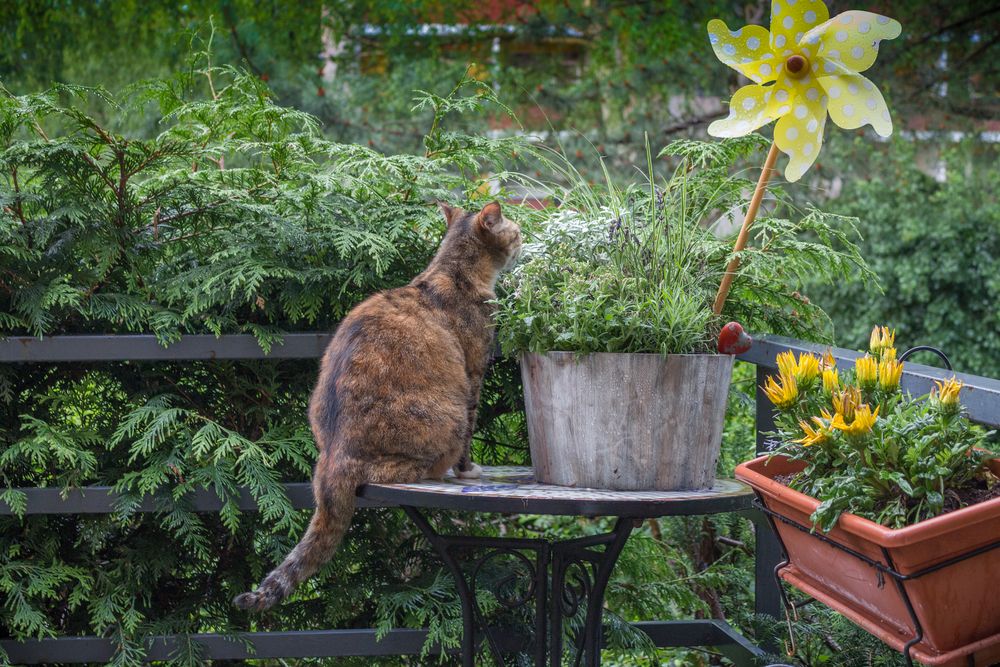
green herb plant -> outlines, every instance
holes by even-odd
[[[525,230],[528,237],[519,266],[501,279],[498,323],[501,343],[506,353],[564,351],[583,353],[616,352],[674,354],[712,352],[722,323],[737,319],[751,331],[774,331],[814,338],[830,329],[825,313],[798,291],[806,279],[832,281],[848,277],[870,282],[874,278],[856,249],[856,220],[809,209],[803,212],[791,206],[779,190],[767,216],[758,221],[752,246],[740,252],[742,267],[721,318],[712,314],[712,301],[731,252],[726,226],[745,204],[745,192],[753,183],[733,169],[735,163],[765,146],[761,137],[753,136],[721,142],[677,141],[660,153],[676,162],[670,177],[658,182],[648,144],[645,183],[619,186],[607,173],[603,186],[591,185],[558,152],[538,153],[563,184],[553,194],[560,203],[539,225]],[[777,215],[785,211],[793,220]]]

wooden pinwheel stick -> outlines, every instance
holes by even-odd
[[[748,241],[750,228],[756,217],[779,153],[776,143],[772,143],[739,233],[733,252],[736,254],[743,250]],[[735,275],[741,263],[738,255],[733,257],[726,269],[713,306],[713,310],[716,315],[721,314],[725,302],[729,293]]]

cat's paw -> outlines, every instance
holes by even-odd
[[[479,479],[482,475],[482,467],[474,462],[470,462],[470,466],[468,470],[461,470],[456,466],[454,470],[456,477],[463,479]]]

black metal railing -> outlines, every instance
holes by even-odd
[[[59,336],[47,338],[15,337],[0,340],[0,363],[29,363],[286,359],[319,358],[331,335],[312,333],[291,333],[266,353],[251,335],[185,336],[166,348],[149,335],[97,335]],[[418,655],[427,636],[426,630],[394,629],[378,639],[374,629],[306,631],[239,633],[235,636],[208,634],[155,637],[147,641],[148,660],[166,659],[183,640],[199,644],[204,659]],[[661,647],[702,645],[713,646],[739,664],[749,664],[747,657],[761,653],[721,620],[710,624],[675,621],[634,624]],[[116,650],[112,639],[100,637],[56,637],[21,641],[0,637],[0,645],[12,663],[99,662],[110,660]],[[934,382],[955,375],[965,383],[963,402],[973,420],[991,426],[1000,426],[1000,381],[909,363],[903,374],[903,387],[915,394],[927,393]],[[111,514],[119,497],[110,487],[87,487],[74,489],[25,488],[26,514]],[[763,336],[739,359],[757,365],[757,452],[769,449],[763,434],[773,429],[774,412],[759,388],[769,374],[776,373],[775,356],[784,350],[824,353],[830,348],[783,337]],[[772,573],[783,558],[782,549],[766,517],[760,512],[745,513],[756,524],[755,611],[779,616],[783,597]],[[217,512],[224,502],[211,490],[197,490],[187,498],[195,512]],[[308,483],[284,484],[285,491],[294,508],[310,508],[314,504]],[[517,651],[524,640],[498,628],[493,635],[498,645]],[[257,505],[247,490],[242,488],[238,504],[241,510],[256,511]],[[860,354],[835,347],[831,351],[839,362],[853,362]],[[158,506],[154,498],[146,498],[136,511],[153,513]],[[13,514],[12,509],[0,500],[0,514]],[[359,507],[378,506],[370,501],[359,500]]]

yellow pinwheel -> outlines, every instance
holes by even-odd
[[[772,0],[771,31],[753,24],[732,32],[722,20],[714,19],[708,25],[709,37],[718,59],[755,82],[738,90],[731,99],[729,117],[710,124],[709,134],[719,137],[743,136],[776,119],[774,143],[790,158],[784,174],[788,181],[797,181],[817,158],[822,142],[827,113],[838,126],[850,130],[870,124],[881,137],[892,133],[892,122],[883,97],[876,86],[860,73],[870,68],[875,61],[881,40],[896,38],[901,32],[901,25],[893,19],[866,11],[847,11],[831,19],[827,8],[821,0]]]
[[[744,249],[780,150],[790,157],[784,173],[789,182],[798,180],[815,161],[821,148],[827,113],[838,126],[853,130],[869,123],[881,137],[891,134],[892,124],[884,99],[875,85],[860,73],[873,66],[881,40],[898,37],[902,26],[893,19],[866,11],[847,11],[831,19],[822,0],[772,0],[771,30],[751,24],[733,32],[721,19],[708,22],[709,39],[720,60],[755,82],[738,90],[731,99],[729,117],[711,123],[708,132],[717,137],[743,136],[776,119],[774,139],[747,210],[733,252],[714,301],[713,312],[720,315],[740,264],[739,252]]]

